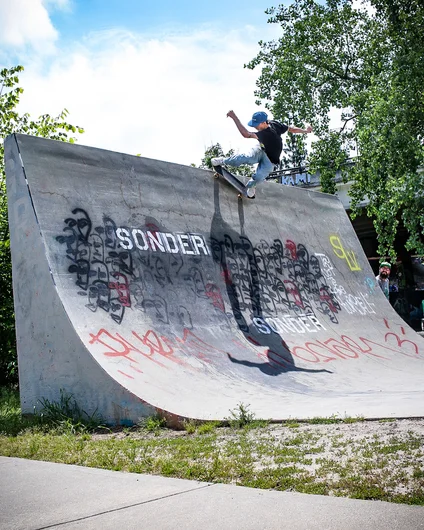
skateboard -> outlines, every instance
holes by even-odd
[[[245,198],[251,198],[247,196],[247,187],[235,176],[231,174],[231,173],[221,166],[214,166],[213,169],[215,178],[223,177],[229,184],[239,192],[238,195],[239,199]]]

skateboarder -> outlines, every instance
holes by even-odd
[[[226,116],[232,118],[241,134],[245,138],[252,138],[259,141],[260,145],[254,148],[249,155],[242,154],[238,155],[234,155],[227,158],[221,157],[212,158],[211,162],[213,166],[218,166],[224,164],[231,166],[237,167],[244,164],[258,164],[256,171],[246,185],[247,189],[247,197],[254,198],[256,185],[263,180],[274,170],[274,166],[279,163],[282,146],[282,142],[281,135],[288,131],[295,134],[307,134],[312,132],[312,128],[309,126],[305,129],[291,127],[274,120],[268,120],[268,115],[264,112],[257,112],[253,114],[251,121],[248,122],[248,126],[255,128],[257,132],[252,132],[247,130],[236,115],[231,109]]]

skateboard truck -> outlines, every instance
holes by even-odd
[[[235,176],[221,166],[213,166],[214,174],[214,178],[219,178],[220,176],[224,178],[232,187],[238,191],[238,198],[242,199],[244,197],[251,198],[247,196],[247,189],[245,185]]]

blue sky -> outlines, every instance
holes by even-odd
[[[0,0],[0,67],[21,64],[25,67],[20,83],[24,90],[19,110],[35,117],[45,113],[58,114],[64,107],[70,111],[69,122],[84,127],[86,132],[78,141],[83,144],[185,164],[200,163],[206,148],[219,141],[224,150],[248,151],[252,146],[252,140],[243,139],[226,113],[233,109],[245,124],[258,108],[255,104],[255,84],[261,70],[250,71],[242,67],[259,52],[258,40],[268,41],[279,36],[279,26],[267,24],[266,9],[275,3],[267,0],[195,1],[147,0]]]
[[[132,31],[151,34],[156,33],[161,34],[165,31],[174,29],[191,27],[204,24],[222,28],[223,32],[235,26],[251,25],[258,26],[265,23],[268,17],[265,13],[266,9],[275,4],[270,0],[217,0],[213,1],[207,0],[124,0],[120,1],[114,0],[73,0],[69,10],[57,10],[52,13],[52,21],[64,39],[83,37],[88,32],[108,30],[114,27],[124,27]]]

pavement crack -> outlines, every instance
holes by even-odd
[[[39,527],[34,530],[46,530],[51,528],[55,528],[69,524],[78,522],[108,514],[147,504],[176,496],[182,495],[210,487],[216,485],[211,483],[187,490],[166,495],[128,505],[117,508],[106,510],[93,514],[69,520],[40,527]]]

